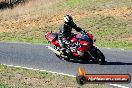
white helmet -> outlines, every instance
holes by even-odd
[[[64,18],[65,23],[68,23],[73,22],[73,18],[69,15],[65,15]]]

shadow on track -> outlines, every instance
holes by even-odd
[[[97,64],[89,61],[76,60],[65,60],[72,63],[73,63],[86,64]]]
[[[83,60],[71,59],[63,59],[69,62],[73,63],[86,64],[99,64],[88,60]],[[105,64],[102,65],[132,65],[132,61],[131,63],[125,62],[111,62],[105,61]],[[58,58],[61,60],[59,57]]]
[[[106,62],[105,65],[132,65],[132,63],[119,62]]]
[[[132,63],[119,62],[108,62],[106,61],[104,65],[132,65]],[[81,61],[73,60],[69,62],[75,63],[86,64],[97,64],[97,63],[86,61]]]

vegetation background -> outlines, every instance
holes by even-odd
[[[46,43],[46,41],[43,34],[49,31],[57,32],[59,27],[63,22],[63,16],[66,14],[73,16],[75,23],[82,28],[87,31],[91,31],[96,39],[97,40],[95,44],[96,46],[101,47],[121,48],[128,49],[132,49],[132,0],[28,0],[20,3],[18,2],[23,0],[15,0],[15,2],[10,2],[12,3],[7,2],[10,0],[0,0],[0,41],[3,42],[19,42],[38,43],[42,44]],[[58,75],[44,72],[34,71],[24,69],[9,67],[2,65],[0,65],[0,88],[35,88],[67,88],[65,87],[72,88],[79,88],[74,78]],[[86,85],[82,87],[84,88],[108,88],[108,86],[99,84],[95,85],[89,84],[91,85]]]
[[[11,9],[10,8],[3,10],[0,11],[0,41],[20,42],[41,43],[45,43],[44,36],[43,36],[46,31],[58,31],[59,26],[63,23],[63,16],[66,14],[72,15],[74,19],[76,24],[87,31],[91,31],[96,39],[97,39],[96,45],[99,47],[110,47],[117,48],[132,49],[132,0],[30,0],[29,2],[22,4],[17,5],[15,8]]]

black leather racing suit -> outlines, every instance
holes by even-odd
[[[62,48],[66,48],[66,44],[64,43],[69,42],[65,39],[70,36],[71,36],[71,34],[72,28],[76,30],[76,31],[81,33],[82,34],[86,34],[84,30],[83,31],[80,27],[76,27],[78,26],[73,22],[69,23],[66,24],[65,22],[64,24],[60,26],[59,31],[60,29],[60,33],[58,37],[58,41],[60,45]]]

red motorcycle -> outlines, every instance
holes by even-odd
[[[72,33],[70,37],[66,38],[68,39],[66,40],[70,42],[66,43],[68,45],[66,45],[68,50],[70,50],[70,54],[68,53],[66,53],[62,54],[61,52],[61,48],[58,42],[58,37],[59,33],[57,33],[47,32],[45,35],[45,37],[53,47],[49,46],[46,46],[46,47],[54,52],[57,56],[57,57],[67,59],[65,60],[73,59],[73,58],[78,60],[82,60],[85,61],[85,60],[94,62],[100,64],[104,64],[105,62],[105,57],[101,51],[96,47],[93,45],[95,41],[94,39],[93,41],[93,37],[91,33],[89,32],[86,33],[88,34],[76,34]]]

